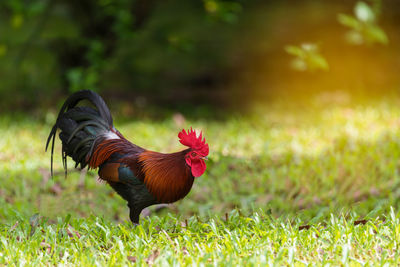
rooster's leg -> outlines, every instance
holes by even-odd
[[[130,214],[129,216],[132,223],[138,225],[139,223],[139,217],[141,212],[139,209],[139,211],[134,207],[128,204],[128,206],[130,210]]]

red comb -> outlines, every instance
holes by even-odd
[[[187,133],[184,128],[178,135],[180,143],[193,149],[197,151],[200,155],[205,156],[207,156],[209,152],[209,147],[207,143],[205,142],[205,138],[202,137],[202,132],[200,132],[200,134],[197,138],[196,133],[192,128],[189,129]]]

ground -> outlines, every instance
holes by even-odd
[[[38,112],[34,114],[0,115],[0,223],[0,264],[13,263],[81,264],[91,265],[139,263],[157,265],[187,263],[216,265],[251,264],[305,265],[316,262],[322,263],[361,265],[370,262],[377,264],[398,262],[400,237],[400,185],[399,172],[400,144],[398,136],[400,125],[400,97],[377,98],[373,100],[355,101],[348,95],[318,95],[305,103],[296,103],[284,100],[256,106],[245,115],[232,114],[220,120],[188,118],[177,113],[161,120],[141,118],[115,118],[117,128],[130,140],[148,149],[169,152],[182,149],[176,134],[184,127],[202,129],[210,146],[210,154],[206,173],[196,180],[191,193],[183,200],[161,210],[149,209],[142,218],[140,227],[129,224],[127,204],[106,185],[98,182],[95,171],[74,171],[70,160],[68,177],[64,179],[59,142],[56,151],[54,179],[49,174],[50,155],[44,151],[45,140],[55,119],[55,111]]]

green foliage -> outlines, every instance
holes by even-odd
[[[354,8],[354,16],[343,14],[338,14],[338,21],[343,25],[351,29],[346,35],[346,39],[347,39],[349,43],[358,45],[362,44],[366,44],[371,45],[376,43],[381,44],[388,44],[388,38],[384,30],[380,28],[377,24],[378,16],[380,12],[381,1],[375,1],[374,8],[368,5],[367,3],[359,1],[356,4]]]
[[[335,39],[336,33],[329,31],[336,29],[337,23],[332,17],[338,8],[345,10],[354,4],[347,1],[327,1],[324,5],[303,0],[299,5],[301,10],[285,1],[223,0],[182,1],[174,0],[159,1],[137,0],[83,0],[79,1],[59,0],[5,0],[0,2],[0,110],[17,109],[30,109],[52,103],[61,96],[82,89],[89,89],[106,92],[108,96],[127,97],[140,97],[150,103],[160,105],[190,105],[201,103],[213,105],[239,103],[243,107],[254,97],[258,96],[257,86],[248,84],[243,91],[239,84],[257,80],[257,75],[263,75],[268,82],[290,75],[280,64],[287,64],[279,60],[273,60],[275,73],[264,63],[276,57],[281,58],[278,52],[288,41],[287,36],[293,41],[305,33],[308,40],[320,40],[324,45],[322,54],[315,44],[288,46],[287,52],[294,56],[292,67],[296,70],[313,72],[342,69],[341,64],[349,66],[350,57],[341,57],[351,51],[338,49],[342,44]],[[368,44],[387,43],[389,34],[396,34],[396,4],[389,1],[372,0],[356,3],[354,15],[340,14],[337,19],[349,29],[349,37],[353,43]],[[368,60],[378,68],[380,60],[389,69],[396,69],[395,57],[398,49],[397,40],[393,39],[390,47],[385,48],[384,52],[395,56],[389,57],[377,52]],[[384,6],[385,10],[387,34],[377,25]],[[375,75],[353,75],[346,84],[359,84],[358,77],[375,77]],[[270,92],[284,84],[273,86],[262,86]],[[341,59],[327,63],[325,57]],[[358,53],[364,49],[349,48]],[[321,25],[309,26],[318,21]],[[265,71],[266,75],[256,73]]]
[[[0,33],[0,76],[11,78],[0,84],[0,97],[5,99],[13,94],[17,89],[24,93],[20,96],[28,102],[45,98],[50,94],[61,90],[65,93],[85,89],[99,90],[110,89],[124,91],[135,90],[135,93],[152,95],[156,92],[174,90],[194,80],[201,80],[203,76],[212,75],[216,72],[222,71],[225,61],[223,52],[232,38],[233,25],[238,21],[242,5],[240,1],[206,1],[202,2],[190,1],[181,2],[176,0],[162,1],[128,0],[73,1],[35,0],[26,2],[22,0],[6,0],[0,2]]]
[[[329,66],[325,58],[320,54],[318,45],[313,43],[304,43],[299,46],[289,45],[285,47],[286,52],[291,55],[295,57],[291,62],[291,66],[294,70],[301,71],[308,71],[312,72],[320,70],[327,71],[329,70]]]
[[[209,0],[208,0],[203,0],[205,9],[210,16],[210,17],[215,18],[228,23],[233,23],[237,21],[238,19],[238,14],[242,11],[242,7],[239,3],[232,1]]]
[[[89,48],[86,56],[86,60],[90,63],[89,67],[76,67],[68,70],[67,74],[67,78],[69,82],[70,90],[71,92],[75,92],[81,90],[90,89],[88,90],[98,91],[99,73],[103,67],[104,61],[103,62],[104,52],[104,47],[102,43],[98,41],[92,41],[89,46]]]
[[[8,49],[6,45],[5,44],[1,44],[0,47],[0,57],[4,56],[7,52],[7,48]]]

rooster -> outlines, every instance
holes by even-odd
[[[206,161],[209,151],[209,147],[201,133],[197,136],[195,131],[183,129],[178,135],[180,143],[189,148],[179,152],[171,153],[161,153],[147,150],[127,140],[113,125],[113,121],[110,111],[102,98],[97,93],[87,90],[74,93],[65,101],[58,115],[56,122],[49,135],[46,145],[46,152],[51,141],[51,172],[53,176],[53,162],[54,146],[57,129],[60,129],[60,137],[62,144],[62,159],[65,171],[67,175],[67,156],[71,157],[76,163],[75,167],[94,169],[98,168],[98,174],[100,179],[105,181],[123,198],[127,201],[130,212],[129,217],[134,224],[138,224],[141,211],[145,208],[154,204],[171,203],[183,198],[190,192],[195,177],[201,176],[206,170]],[[79,102],[87,99],[94,106],[76,106]]]

